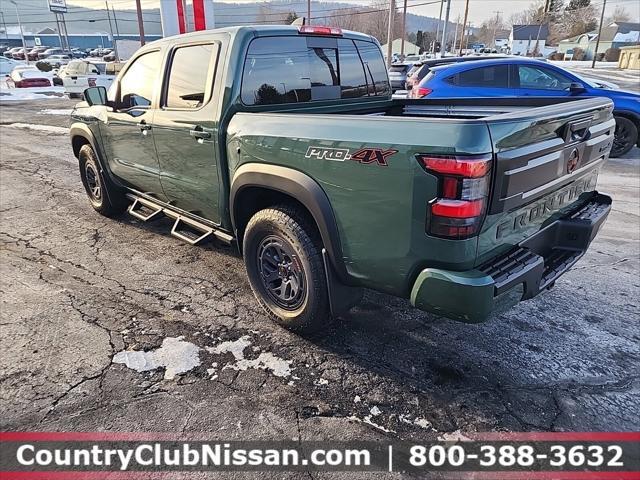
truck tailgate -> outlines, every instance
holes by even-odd
[[[478,244],[478,263],[500,251],[511,248],[540,229],[546,221],[574,208],[595,189],[599,169],[607,158],[612,146],[615,122],[612,116],[613,104],[608,100],[600,97],[576,101],[492,116],[485,119],[488,125],[493,145],[495,162],[493,170],[492,191],[487,213]]]

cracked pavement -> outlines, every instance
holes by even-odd
[[[482,325],[467,325],[414,310],[407,301],[372,292],[323,338],[305,339],[270,323],[252,296],[241,259],[231,248],[212,243],[194,248],[169,235],[170,223],[165,219],[146,225],[127,215],[115,220],[103,218],[92,210],[81,185],[68,137],[58,133],[10,127],[10,122],[69,126],[68,116],[39,114],[42,108],[71,108],[74,102],[59,99],[30,103],[3,104],[0,124],[0,268],[2,357],[0,368],[1,430],[207,432],[217,439],[373,440],[396,439],[419,441],[478,431],[640,430],[639,230],[640,150],[636,148],[625,159],[611,159],[600,176],[598,188],[614,196],[614,210],[585,257],[549,291]],[[199,347],[200,366],[167,381],[162,368],[141,373],[111,361],[119,350],[156,350],[166,337],[181,337]],[[212,347],[245,336],[250,343],[244,354],[254,360],[261,351],[290,362],[291,376],[280,376],[265,368],[215,368],[235,360],[231,352],[216,353]]]

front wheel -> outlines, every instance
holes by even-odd
[[[614,136],[613,146],[611,151],[610,156],[614,158],[622,156],[629,152],[638,141],[638,129],[632,120],[625,117],[615,116],[616,126]]]
[[[251,287],[256,297],[269,316],[282,326],[300,333],[314,333],[328,326],[331,319],[330,315],[327,285],[321,251],[321,241],[315,227],[301,209],[288,206],[278,206],[257,212],[250,220],[245,230],[243,243],[244,259]]]
[[[93,149],[89,144],[81,146],[78,157],[81,179],[86,192],[92,206],[98,213],[109,217],[116,216],[124,212],[127,207],[127,202],[123,191],[111,182],[103,173],[100,168],[99,162]]]

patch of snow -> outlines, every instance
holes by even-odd
[[[396,433],[396,431],[388,429],[383,426],[376,423],[371,420],[371,416],[369,415],[364,417],[364,419],[361,419],[355,416],[351,416],[347,419],[354,421],[367,424],[373,427],[386,433]]]
[[[417,417],[419,418],[414,419],[414,424],[424,429],[427,429],[431,427],[431,425],[429,421],[423,418]]]
[[[64,87],[56,87],[58,86],[46,87],[18,88],[8,88],[5,81],[0,84],[0,102],[11,101],[20,101],[37,100],[58,98],[65,99],[64,91]]]
[[[443,435],[436,437],[440,441],[468,441],[472,439],[468,437],[461,433],[460,430],[455,430],[457,431],[444,433]]]
[[[232,353],[236,360],[240,360],[244,359],[244,349],[252,344],[248,336],[243,336],[238,339],[234,341],[226,341],[221,343],[215,347],[207,347],[206,350],[210,353],[217,354]]]
[[[382,412],[377,406],[373,406],[370,410],[370,412],[373,416],[377,416],[382,414]]]
[[[418,426],[424,429],[436,430],[432,428],[432,426],[429,421],[423,418],[419,417],[417,417],[413,420],[412,420],[405,415],[400,415],[399,418],[400,421],[407,424],[414,425]]]
[[[40,115],[62,115],[71,116],[71,112],[73,112],[73,109],[69,108],[46,108],[39,111]]]
[[[65,135],[69,133],[69,128],[49,125],[30,124],[24,123],[13,123],[9,124],[2,125],[3,127],[27,129],[52,133],[57,134]]]
[[[162,367],[166,367],[164,379],[169,380],[174,379],[176,375],[187,372],[200,365],[199,352],[200,348],[189,342],[183,340],[184,337],[168,337],[163,340],[161,347],[155,350],[149,351],[122,351],[117,353],[113,358],[113,363],[125,364],[129,368],[133,369],[139,372],[151,371]]]
[[[230,368],[244,371],[250,368],[269,370],[276,376],[281,377],[288,377],[291,373],[290,365],[293,361],[281,359],[270,352],[263,352],[257,358],[252,360],[246,359],[239,360],[235,365],[228,365],[223,368]]]
[[[633,30],[626,33],[619,32],[615,35],[613,41],[615,43],[635,43],[640,42],[640,31]]]
[[[245,335],[234,341],[225,341],[214,347],[207,347],[206,349],[209,353],[218,354],[231,353],[234,357],[237,363],[224,365],[223,369],[232,369],[240,371],[245,371],[251,368],[265,370],[272,372],[276,377],[289,377],[291,373],[291,360],[286,360],[279,357],[270,352],[262,352],[256,359],[246,359],[244,356],[244,350],[251,345],[250,337]],[[260,350],[253,348],[253,352]]]
[[[358,403],[361,402],[361,397],[358,395],[357,394],[354,398],[354,403]]]
[[[327,379],[321,378],[316,382],[318,386],[319,385],[328,385],[329,383],[329,381]]]

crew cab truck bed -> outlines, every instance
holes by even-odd
[[[107,214],[123,210],[132,199],[131,213],[146,221],[164,214],[176,219],[173,233],[195,244],[210,234],[236,244],[244,257],[249,279],[258,300],[275,319],[293,329],[322,329],[331,313],[336,315],[351,305],[363,286],[407,298],[418,308],[464,321],[483,321],[497,308],[531,297],[548,287],[584,253],[609,212],[611,199],[595,190],[598,171],[609,155],[615,126],[611,101],[597,98],[562,102],[546,99],[527,99],[529,109],[507,99],[411,100],[393,101],[379,46],[370,36],[318,27],[241,27],[184,35],[152,43],[134,56],[108,93],[93,88],[86,92],[88,103],[77,106],[71,131],[73,148],[80,160],[81,174],[94,208]],[[200,93],[192,86],[180,96],[180,84],[172,84],[173,67],[188,48],[200,48],[197,65],[180,65],[180,82],[205,70]],[[138,88],[126,72],[135,70],[137,62],[153,63],[160,73]],[[112,210],[104,211],[105,202],[92,196],[91,173],[99,179]],[[94,161],[97,172],[87,172]]]

